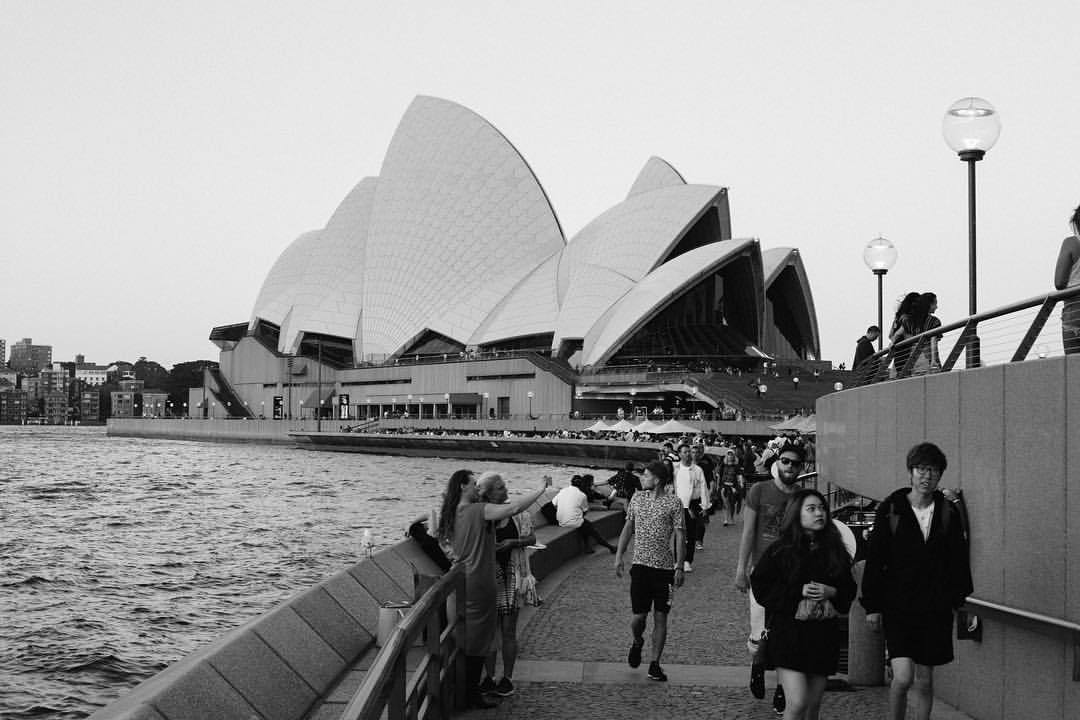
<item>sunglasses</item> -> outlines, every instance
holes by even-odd
[[[804,461],[789,458],[785,458],[781,457],[783,458],[779,458],[779,462],[783,465],[802,465]]]

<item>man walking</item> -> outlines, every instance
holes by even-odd
[[[628,655],[628,664],[634,669],[640,665],[648,612],[653,611],[652,659],[648,672],[649,679],[666,682],[667,677],[659,663],[666,641],[668,616],[672,601],[672,588],[682,586],[684,579],[683,558],[686,541],[683,508],[679,500],[668,492],[670,477],[666,463],[658,460],[647,465],[641,479],[642,488],[632,497],[626,512],[626,519],[618,541],[615,559],[616,577],[623,577],[623,557],[632,535],[634,539],[633,563],[630,570],[632,618],[631,622],[632,642]]]
[[[686,530],[686,548],[683,569],[686,573],[693,572],[692,564],[698,539],[698,525],[704,522],[704,513],[710,508],[710,498],[703,471],[693,461],[690,445],[683,443],[678,448],[679,462],[674,471],[674,492],[683,505]]]
[[[889,694],[889,720],[905,719],[909,690],[913,690],[913,704],[915,720],[929,720],[933,702],[933,668],[953,661],[952,629],[953,615],[973,589],[968,552],[959,510],[937,489],[948,460],[938,446],[924,441],[909,450],[906,461],[911,484],[892,493],[878,506],[869,544],[862,586],[862,603],[867,612],[866,621],[874,632],[883,628],[893,676]]]
[[[756,653],[759,641],[765,629],[765,609],[757,601],[748,585],[749,575],[766,548],[779,537],[779,531],[788,499],[798,488],[797,482],[804,460],[804,450],[792,442],[780,446],[774,460],[768,468],[772,479],[754,484],[747,493],[743,514],[743,524],[735,576],[735,586],[739,591],[749,594],[750,633],[747,646],[752,655]],[[761,699],[765,694],[765,666],[755,663],[751,667],[750,689],[754,697]],[[782,687],[778,684],[773,702],[775,708],[782,712],[785,702]]]
[[[856,371],[863,362],[874,354],[875,350],[873,343],[877,340],[881,333],[880,328],[875,325],[871,325],[867,330],[865,335],[860,337],[857,341],[857,346],[851,369]]]
[[[699,441],[694,444],[691,449],[691,461],[702,470],[709,505],[699,520],[697,528],[695,550],[699,551],[704,549],[704,539],[710,516],[714,513],[719,499],[718,476],[716,469],[716,463],[708,455],[705,450],[705,445]]]

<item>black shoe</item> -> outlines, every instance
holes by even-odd
[[[495,694],[497,689],[496,683],[489,677],[485,677],[483,681],[480,682],[479,689],[482,694]]]
[[[649,664],[648,675],[649,679],[657,681],[666,682],[668,678],[657,661],[654,661]]]
[[[753,664],[751,668],[750,685],[750,690],[753,696],[758,699],[763,699],[765,696],[765,669],[764,665],[757,664]]]
[[[641,641],[634,641],[632,644],[628,654],[628,665],[632,668],[636,668],[640,666],[641,662],[644,639],[639,640]]]
[[[511,680],[504,676],[499,682],[495,688],[494,693],[501,697],[507,697],[513,694],[515,689]]]
[[[471,693],[467,703],[469,708],[482,709],[490,709],[498,706],[498,702],[487,698],[478,690],[473,693]]]
[[[786,699],[782,685],[777,685],[774,694],[772,703],[773,708],[777,715],[783,715],[786,707]]]

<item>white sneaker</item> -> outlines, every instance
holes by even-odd
[[[690,562],[686,561],[684,561],[684,563],[683,568],[685,573],[688,573],[693,572],[693,569]]]
[[[697,551],[701,551],[705,548],[702,542],[697,542],[695,545],[695,550]]]

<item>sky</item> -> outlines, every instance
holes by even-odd
[[[248,321],[261,284],[278,255],[301,233],[322,227],[349,190],[364,176],[377,175],[393,132],[413,96],[432,95],[460,103],[486,118],[516,146],[544,186],[568,239],[621,199],[650,155],[662,156],[690,182],[728,187],[734,236],[759,238],[762,247],[797,246],[805,262],[816,306],[823,358],[850,363],[857,337],[877,318],[876,281],[861,259],[864,245],[880,234],[895,243],[900,258],[886,279],[886,317],[897,297],[910,290],[938,292],[940,318],[947,323],[967,315],[967,183],[965,166],[941,139],[941,118],[952,101],[971,95],[987,98],[1001,114],[1003,132],[978,169],[978,294],[980,311],[1052,291],[1053,265],[1072,209],[1080,203],[1080,2],[751,2],[409,1],[204,2],[0,0],[0,339],[51,344],[56,362],[82,354],[92,363],[147,357],[164,365],[218,356],[208,336],[214,326]]]

